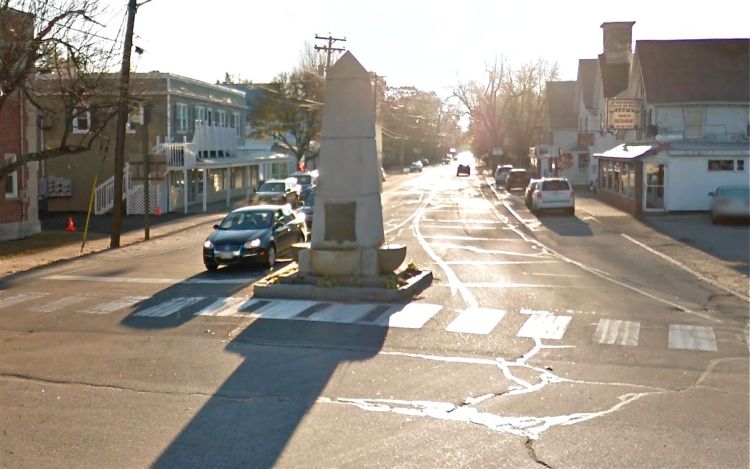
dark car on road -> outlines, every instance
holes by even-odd
[[[313,218],[313,210],[315,199],[315,193],[314,188],[310,188],[305,191],[303,191],[302,196],[303,201],[302,206],[298,208],[297,213],[304,215],[304,219],[307,227],[309,230],[312,226]]]
[[[214,271],[221,265],[261,264],[271,268],[276,263],[277,253],[283,253],[290,250],[293,244],[305,241],[306,228],[304,220],[296,215],[289,206],[259,205],[240,208],[229,213],[214,229],[203,244],[203,261],[207,270]]]
[[[463,163],[465,164],[458,164],[457,169],[456,175],[459,176],[463,175],[468,176],[470,176],[471,170],[471,166],[467,163]]]
[[[290,204],[294,207],[297,205],[299,200],[299,186],[294,179],[288,179],[268,180],[260,185],[250,200],[250,205],[267,204],[281,205]]]
[[[511,191],[515,189],[525,189],[527,186],[531,178],[529,173],[525,169],[519,168],[514,168],[509,171],[506,178],[506,190]]]

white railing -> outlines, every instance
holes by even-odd
[[[94,201],[94,215],[100,215],[109,212],[114,206],[114,175],[96,187]],[[132,187],[130,178],[129,163],[125,163],[123,170],[123,200],[125,200]]]
[[[200,121],[195,121],[195,131],[191,142],[184,141],[180,143],[161,143],[158,139],[155,152],[164,154],[168,169],[191,169],[196,167],[197,158],[219,158],[236,156],[238,138],[235,129],[230,127],[220,127]]]

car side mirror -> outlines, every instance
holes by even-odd
[[[281,222],[275,222],[273,226],[274,226],[274,229],[279,229],[283,227],[285,225]]]
[[[212,228],[215,229],[219,229],[219,224],[214,224]]]

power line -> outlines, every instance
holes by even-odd
[[[328,46],[320,46],[316,45],[314,46],[315,50],[324,50],[327,56],[326,61],[326,66],[325,70],[327,75],[331,62],[331,57],[332,53],[336,51],[341,52],[345,51],[345,48],[337,48],[333,47],[333,43],[340,41],[346,42],[346,38],[337,38],[331,37],[330,32],[328,37],[319,36],[318,34],[315,35],[315,39],[320,40],[324,40],[328,41]]]

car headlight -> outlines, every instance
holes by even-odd
[[[261,242],[259,238],[257,238],[255,239],[247,242],[242,246],[245,248],[252,248],[260,246]]]
[[[210,240],[206,240],[203,245],[205,249],[211,249],[213,248],[213,244]]]

